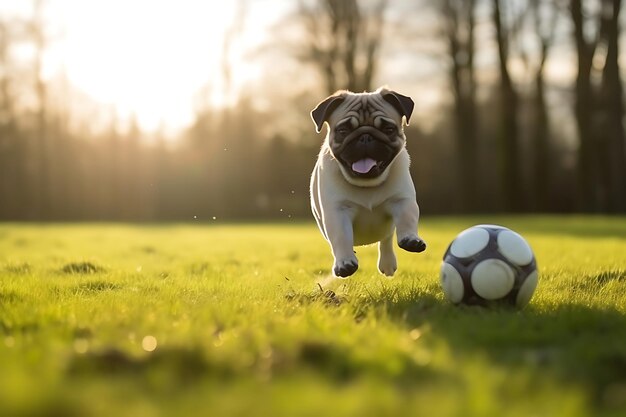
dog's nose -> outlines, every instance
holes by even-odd
[[[358,141],[359,141],[360,144],[366,145],[372,142],[375,139],[369,134],[364,134],[360,136]]]

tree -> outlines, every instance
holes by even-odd
[[[14,212],[19,204],[17,200],[19,198],[16,192],[15,182],[21,178],[19,166],[16,162],[16,155],[18,150],[19,144],[15,139],[16,135],[16,118],[14,106],[14,100],[11,89],[11,80],[9,75],[11,63],[10,54],[11,43],[10,38],[11,34],[9,24],[4,21],[0,21],[0,197],[4,201],[0,205],[0,216],[4,217]],[[3,196],[11,196],[14,198],[6,198]]]
[[[378,67],[379,51],[383,35],[384,13],[387,6],[387,0],[378,0],[369,8],[357,0],[321,0],[312,6],[301,1],[298,14],[304,25],[307,37],[303,52],[298,54],[300,59],[317,67],[324,81],[326,93],[330,94],[339,89],[346,89],[357,92],[371,90],[374,76]]]
[[[247,11],[248,3],[244,0],[238,0],[237,2],[233,20],[224,32],[222,48],[222,53],[220,62],[223,87],[222,91],[223,97],[226,102],[230,100],[234,99],[234,95],[232,79],[233,65],[231,59],[231,54],[233,49],[233,45],[241,35],[244,29],[245,18]]]
[[[533,30],[539,45],[539,51],[533,74],[534,93],[531,101],[532,123],[531,127],[532,149],[532,162],[533,170],[532,174],[534,209],[544,211],[550,208],[551,153],[549,117],[546,99],[545,65],[548,59],[550,50],[553,45],[558,14],[557,6],[551,1],[531,0],[530,5],[532,10]]]
[[[606,54],[604,67],[602,73],[602,81],[599,94],[599,104],[604,116],[600,119],[604,125],[601,131],[604,135],[601,152],[603,163],[600,168],[606,192],[606,200],[603,208],[612,212],[626,212],[626,159],[625,150],[623,90],[619,64],[619,18],[622,4],[621,0],[604,0],[601,18],[601,35],[606,47]]]
[[[447,40],[450,64],[449,69],[449,76],[454,96],[454,113],[457,165],[457,177],[462,190],[462,204],[465,211],[476,211],[478,207],[478,160],[476,82],[474,68],[474,61],[475,45],[474,40],[475,18],[475,0],[464,1],[460,0],[445,0],[441,6],[442,17],[444,22],[444,35]]]
[[[621,0],[603,0],[596,4],[595,14],[585,9],[582,0],[570,0],[570,11],[574,27],[574,38],[578,60],[578,68],[575,89],[575,111],[579,143],[578,158],[579,196],[579,207],[585,212],[626,211],[626,157],[624,153],[624,128],[622,120],[624,115],[623,94],[619,63],[619,17],[621,9]]]
[[[575,88],[575,114],[577,126],[579,144],[578,156],[579,186],[579,207],[585,211],[597,211],[599,207],[599,199],[597,186],[598,180],[598,170],[599,162],[593,123],[593,110],[595,105],[591,77],[592,64],[597,44],[597,39],[588,39],[583,11],[582,0],[571,0],[570,10],[574,26],[574,40],[577,53],[577,72]]]
[[[40,218],[45,218],[50,212],[50,197],[49,164],[50,166],[49,156],[51,147],[49,143],[50,137],[48,137],[47,124],[47,86],[43,76],[43,65],[44,55],[47,45],[47,36],[45,32],[44,14],[44,0],[34,0],[33,5],[33,14],[31,19],[28,23],[28,30],[34,49],[34,60],[33,64],[34,78],[34,89],[37,102],[36,115],[36,125],[34,131],[36,137],[37,155],[37,187],[35,188],[36,216]]]
[[[518,122],[519,104],[520,100],[508,67],[511,41],[517,27],[516,23],[507,24],[505,20],[501,0],[493,0],[493,21],[496,33],[499,72],[500,76],[499,87],[501,119],[498,135],[499,157],[499,168],[505,209],[509,211],[520,211],[523,207],[523,192],[520,177],[519,150],[519,139],[520,127]]]

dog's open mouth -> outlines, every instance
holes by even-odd
[[[398,152],[392,146],[380,140],[372,139],[370,135],[364,135],[365,139],[358,138],[346,144],[344,148],[337,156],[337,158],[352,177],[367,179],[376,178],[382,174]]]
[[[377,161],[373,159],[369,158],[366,158],[353,162],[351,167],[354,172],[358,174],[366,174],[372,170],[372,169],[378,165]]]
[[[368,157],[366,157],[351,163],[347,162],[346,161],[346,165],[351,168],[352,174],[357,177],[366,178],[374,178],[378,176],[386,169],[387,163],[383,161],[377,161]]]

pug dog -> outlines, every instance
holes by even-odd
[[[385,88],[380,88],[374,92],[354,93],[347,91],[339,91],[319,103],[311,113],[318,134],[327,123],[327,133],[311,177],[310,194],[312,211],[321,232],[330,245],[334,259],[333,276],[347,278],[358,270],[358,262],[353,247],[378,242],[378,271],[387,276],[393,276],[398,266],[393,247],[393,236],[395,230],[399,247],[409,252],[423,252],[427,246],[417,233],[419,212],[414,185],[409,172],[410,160],[405,144],[406,140],[403,129],[404,124],[408,125],[415,104],[411,98]]]

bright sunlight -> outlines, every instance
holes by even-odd
[[[271,21],[271,15],[263,11],[262,2],[206,2],[190,0],[171,2],[140,0],[129,1],[117,0],[106,1],[51,0],[43,2],[43,12],[49,45],[44,61],[46,78],[65,76],[73,87],[99,104],[109,107],[123,120],[135,116],[142,129],[153,130],[159,128],[177,130],[189,124],[193,118],[194,106],[200,103],[217,107],[227,106],[235,102],[239,90],[248,82],[255,79],[259,71],[246,57],[263,41],[264,25]],[[31,2],[13,1],[0,7],[17,15],[28,15],[32,13]],[[224,64],[232,70],[225,78]],[[230,39],[224,42],[229,33]]]

